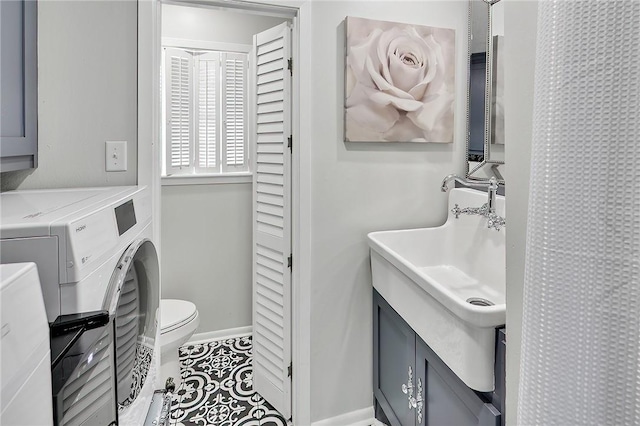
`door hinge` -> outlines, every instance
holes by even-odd
[[[290,363],[288,367],[288,377],[292,377],[292,363]]]
[[[291,77],[293,74],[293,62],[292,58],[289,58],[287,62],[288,63],[287,67],[290,72]]]
[[[287,259],[287,264],[288,268],[292,268],[292,264],[293,258],[292,260],[292,255],[290,255]]]
[[[292,153],[292,136],[289,136],[288,139],[288,147]]]

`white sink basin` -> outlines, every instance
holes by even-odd
[[[449,196],[449,215],[445,224],[439,227],[408,230],[373,232],[368,235],[371,255],[373,286],[416,332],[470,388],[487,393],[494,389],[494,368],[495,327],[505,324],[505,243],[506,227],[499,231],[487,228],[487,219],[479,216],[460,215],[457,220],[450,211],[456,203],[461,207],[478,207],[486,202],[487,194],[478,191],[457,188],[451,190]],[[504,196],[497,196],[495,213],[505,217]],[[472,297],[488,300],[493,306],[478,306],[468,302]]]

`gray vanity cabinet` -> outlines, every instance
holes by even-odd
[[[374,289],[374,327],[377,331],[374,335],[374,366],[376,366],[374,376],[374,395],[392,425],[415,425],[415,412],[409,407],[408,397],[409,389],[407,385],[411,377],[412,382],[415,365],[415,333],[406,323],[386,302]]]
[[[376,410],[376,418],[391,426],[500,426],[501,414],[491,402],[491,395],[478,393],[469,388],[455,375],[395,311],[375,289],[373,298],[374,312],[374,399]]]
[[[11,171],[37,167],[37,5],[35,0],[13,0],[11,1],[0,1],[0,62],[1,66],[0,79],[0,172]]]
[[[467,387],[428,346],[423,340],[416,336],[416,374],[418,378],[418,392],[422,386],[425,397],[423,402],[422,415],[418,414],[419,420],[418,426],[434,425],[477,426],[500,426],[501,414],[491,402],[492,398],[491,394],[480,394]],[[420,387],[422,379],[424,384]]]

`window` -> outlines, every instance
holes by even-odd
[[[197,174],[221,174],[248,171],[247,132],[247,95],[248,55],[243,53],[181,49],[168,47],[164,49],[163,113],[165,124],[163,139],[164,149],[163,176]]]

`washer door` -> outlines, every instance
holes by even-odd
[[[133,242],[123,254],[112,276],[104,303],[104,309],[108,310],[114,323],[115,335],[114,341],[117,400],[119,412],[123,410],[135,401],[145,383],[153,358],[153,353],[158,335],[157,325],[159,320],[159,267],[156,249],[149,239],[141,239]]]

